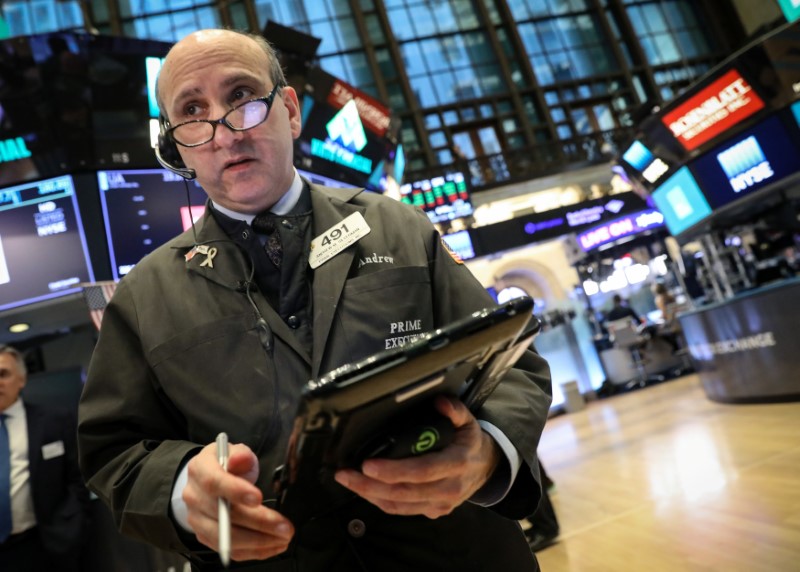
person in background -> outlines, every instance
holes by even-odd
[[[551,493],[555,490],[555,485],[546,472],[539,460],[539,470],[542,480],[542,498],[535,512],[522,521],[522,525],[531,550],[536,552],[552,545],[557,541],[560,531],[560,527],[557,516],[550,497]]]
[[[681,348],[679,341],[680,331],[680,325],[677,319],[676,313],[678,308],[676,299],[662,282],[656,282],[651,286],[651,291],[654,296],[654,301],[657,308],[661,313],[663,322],[655,330],[653,334],[665,340],[670,346],[673,352],[678,352]]]
[[[605,321],[608,323],[628,317],[632,319],[638,325],[643,323],[643,321],[639,315],[628,305],[623,305],[622,297],[619,294],[615,294],[612,299],[613,305],[611,309],[605,314]]]
[[[231,556],[237,567],[251,571],[470,570],[534,571],[539,568],[516,520],[532,512],[542,496],[535,451],[552,401],[548,364],[532,350],[527,351],[474,417],[458,399],[438,397],[434,405],[455,427],[454,441],[442,450],[406,460],[369,459],[356,468],[338,470],[334,479],[351,500],[306,523],[294,523],[277,511],[271,485],[274,469],[283,462],[300,394],[309,379],[469,315],[493,303],[485,289],[447,248],[423,212],[375,193],[320,187],[300,178],[293,165],[293,141],[301,132],[301,111],[295,90],[287,86],[274,52],[264,38],[228,30],[203,30],[186,36],[168,53],[156,86],[162,114],[164,157],[173,154],[171,168],[190,170],[209,197],[202,223],[146,256],[120,283],[106,311],[79,407],[80,463],[88,484],[111,509],[123,533],[189,557],[194,570],[218,570],[218,498],[231,502]],[[227,472],[220,466],[213,441],[224,430],[232,442]],[[352,230],[362,235],[349,243],[339,239]]]
[[[0,344],[0,570],[11,572],[79,572],[82,543],[88,525],[89,493],[85,487],[78,468],[74,417],[64,412],[47,409],[24,402],[20,394],[28,379],[24,358],[16,348]]]

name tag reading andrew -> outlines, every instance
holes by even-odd
[[[360,212],[355,212],[312,240],[310,247],[309,263],[312,269],[315,269],[369,233],[371,230]]]

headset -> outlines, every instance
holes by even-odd
[[[168,120],[163,114],[159,114],[158,122],[159,124],[159,132],[155,149],[156,158],[160,165],[166,169],[180,176],[186,180],[192,180],[196,178],[196,174],[195,170],[187,167],[183,161],[178,150],[176,143],[170,139],[168,132],[170,125]]]

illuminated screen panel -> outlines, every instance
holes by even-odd
[[[648,183],[653,184],[657,182],[670,169],[669,164],[662,159],[654,155],[649,148],[639,141],[635,141],[623,154],[622,159],[640,174]]]
[[[692,163],[692,169],[704,191],[711,206],[715,209],[722,207],[797,172],[800,156],[778,117],[772,117],[708,152]]]
[[[664,216],[664,221],[671,234],[678,235],[708,217],[711,213],[711,208],[701,191],[696,181],[687,167],[683,167],[652,193],[652,198],[659,210]]]
[[[625,237],[632,236],[648,230],[659,228],[664,225],[664,214],[654,209],[648,209],[640,212],[630,214],[594,227],[577,235],[577,241],[585,253]]]
[[[0,311],[80,291],[79,283],[95,281],[89,256],[72,178],[68,175],[46,180],[0,189]]]
[[[401,201],[420,208],[424,210],[432,222],[437,223],[469,216],[473,214],[473,209],[464,175],[460,171],[405,184],[400,186]]]
[[[469,232],[470,231],[464,230],[458,232],[444,235],[442,237],[449,247],[454,252],[463,260],[468,260],[475,257],[475,252]]]
[[[313,68],[308,75],[308,89],[302,98],[302,127],[300,135],[295,142],[295,167],[356,186],[378,190],[386,170],[386,160],[395,153],[396,144],[389,141],[390,114],[387,107],[363,92],[318,68]]]
[[[764,102],[737,70],[732,69],[677,107],[664,115],[661,121],[688,152],[695,149],[763,108]]]
[[[99,171],[97,174],[113,276],[117,280],[129,272],[139,260],[159,246],[190,227],[192,218],[199,220],[204,214],[206,195],[195,181],[189,181],[191,208],[187,203],[186,190],[182,178],[164,169],[135,170]]]

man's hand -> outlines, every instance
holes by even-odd
[[[231,559],[240,561],[270,558],[285,551],[293,537],[294,529],[291,523],[279,513],[262,505],[262,493],[254,484],[258,476],[258,462],[254,453],[244,444],[232,445],[229,450],[228,473],[223,470],[216,455],[216,447],[213,443],[208,445],[188,463],[188,482],[183,492],[183,498],[188,510],[188,522],[200,542],[213,549],[218,551],[218,498],[222,497],[230,501],[231,529]]]
[[[437,397],[436,409],[450,419],[456,429],[453,442],[443,450],[414,457],[396,460],[374,458],[364,461],[361,472],[349,469],[337,471],[335,478],[337,482],[377,506],[386,513],[401,515],[424,515],[430,518],[437,518],[448,514],[468,499],[485,484],[494,471],[502,455],[496,442],[483,431],[474,417],[460,400]]]

